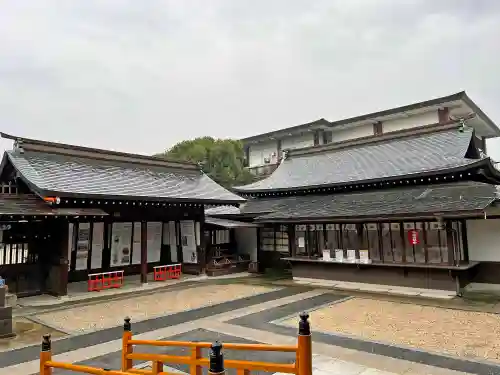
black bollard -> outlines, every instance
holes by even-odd
[[[224,362],[222,350],[222,344],[218,341],[212,344],[211,349],[209,355],[209,368],[208,375],[221,375],[225,374],[224,366]]]
[[[306,336],[311,334],[310,328],[310,324],[308,320],[309,319],[309,315],[307,312],[303,312],[298,316],[300,317],[299,326],[299,335]]]
[[[123,324],[124,331],[129,332],[131,331],[131,321],[130,317],[125,317],[124,320],[124,326]]]
[[[44,334],[43,337],[41,347],[41,351],[44,352],[50,352],[51,350],[51,335],[49,334]]]

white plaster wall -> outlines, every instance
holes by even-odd
[[[257,228],[235,228],[235,234],[237,245],[237,249],[238,253],[245,254],[249,254],[251,261],[256,262],[257,260]]]
[[[352,128],[339,130],[332,129],[332,143],[339,142],[369,136],[373,136],[374,133],[372,124],[364,125]]]
[[[414,115],[404,118],[383,121],[382,124],[383,133],[385,133],[402,130],[423,126],[428,125],[435,124],[439,122],[438,113],[437,109],[433,111]]]
[[[293,136],[285,138],[282,139],[281,147],[283,150],[286,149],[295,149],[300,148],[309,147],[314,145],[314,133],[310,133],[298,136]]]
[[[253,144],[249,146],[249,167],[259,166],[265,164],[264,159],[268,157],[272,159],[272,154],[275,153],[276,157],[270,163],[277,163],[277,155],[278,151],[277,146],[277,141],[270,141],[266,142],[257,144]]]
[[[477,220],[467,220],[467,234],[469,254],[469,259],[472,261],[500,261],[500,219],[488,219],[484,220],[481,219]]]

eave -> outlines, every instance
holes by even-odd
[[[421,213],[416,212],[414,213],[391,215],[369,216],[364,216],[362,215],[348,218],[340,216],[330,216],[310,218],[305,217],[301,217],[290,219],[262,219],[256,218],[255,221],[259,223],[275,223],[279,224],[304,223],[325,223],[323,222],[334,223],[383,222],[388,220],[395,221],[401,221],[430,220],[434,221],[440,219],[451,219],[481,217],[485,215],[484,208],[480,210],[464,211],[459,212],[435,213],[431,213],[427,212]]]

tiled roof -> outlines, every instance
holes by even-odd
[[[131,163],[109,160],[101,160],[92,158],[30,151],[22,152],[18,151],[7,151],[8,158],[16,169],[26,181],[31,188],[41,195],[63,195],[94,197],[106,197],[118,199],[173,199],[206,201],[224,203],[235,203],[244,202],[242,198],[230,192],[215,182],[199,170],[191,170],[171,168],[162,166]]]
[[[0,195],[0,215],[24,216],[104,216],[108,214],[102,210],[93,208],[59,208],[51,207],[39,198],[33,195]]]
[[[476,211],[484,209],[497,199],[497,186],[484,183],[468,181],[464,182],[403,188],[397,188],[355,193],[326,195],[313,195],[266,199],[259,199],[261,207],[273,207],[272,212],[260,216],[256,220],[267,221],[297,219],[311,219],[334,218],[345,219],[365,217],[400,216],[408,214],[432,214]]]
[[[237,207],[224,205],[225,206],[212,207],[205,209],[205,215],[209,216],[226,215],[239,215],[240,213],[240,208]]]
[[[331,186],[370,181],[388,178],[416,175],[429,172],[437,172],[462,167],[479,161],[475,159],[469,159],[465,157],[471,141],[472,133],[471,129],[461,132],[454,129],[444,131],[415,135],[352,147],[343,148],[329,152],[306,155],[299,155],[288,158],[267,178],[245,186],[235,187],[234,191],[243,193],[262,192],[273,190],[290,190],[311,187]]]

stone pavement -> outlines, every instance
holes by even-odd
[[[135,339],[152,340],[181,340],[264,343],[269,344],[296,344],[296,330],[276,323],[303,310],[308,311],[333,303],[340,303],[349,296],[305,286],[293,286],[248,297],[136,322],[132,319],[132,331]],[[392,374],[421,375],[500,374],[500,366],[431,353],[343,336],[316,332],[313,325],[314,375],[388,375]],[[122,327],[113,327],[98,331],[71,336],[53,341],[53,360],[119,369]],[[39,372],[39,345],[35,345],[0,353],[0,374],[29,375]],[[295,358],[286,353],[226,352],[224,358],[268,361],[293,362]],[[186,349],[180,348],[148,348],[148,352],[179,354]],[[179,371],[188,372],[187,368],[180,365],[168,365]],[[71,372],[56,370],[54,374],[65,375]],[[229,369],[228,375],[235,374]],[[137,364],[143,367],[148,363]]]

